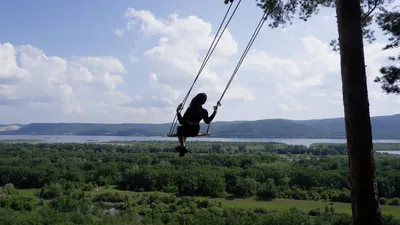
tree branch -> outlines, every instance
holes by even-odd
[[[371,10],[371,7],[370,10],[365,14],[364,15],[363,17],[362,15],[362,21],[366,20],[372,13],[377,7],[380,0],[374,0],[374,5]]]

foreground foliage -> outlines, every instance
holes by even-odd
[[[347,178],[348,170],[344,144],[315,144],[308,147],[287,145],[279,143],[216,143],[190,142],[190,150],[194,152],[182,158],[177,158],[177,153],[173,153],[174,143],[162,142],[137,142],[121,144],[52,144],[0,143],[0,184],[3,195],[0,201],[0,224],[179,224],[337,224],[348,224],[351,219],[349,215],[335,213],[333,208],[315,209],[308,212],[302,212],[296,209],[276,212],[261,208],[255,209],[230,209],[213,200],[206,200],[198,196],[223,197],[228,199],[252,197],[264,201],[281,198],[338,202],[351,202]],[[400,205],[400,159],[387,156],[378,156],[377,161],[378,183],[382,204]],[[140,192],[147,191],[159,191],[172,193],[169,195],[122,195],[117,192],[96,193],[98,186],[116,185],[120,189]],[[116,215],[104,214],[104,207],[99,207],[106,202],[119,210]],[[394,221],[383,224],[400,224],[394,218],[385,216],[385,220]],[[383,149],[391,149],[393,144],[381,144],[376,147]],[[23,189],[38,188],[38,192],[27,194]],[[178,197],[193,195],[198,197]]]

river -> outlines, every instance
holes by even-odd
[[[0,135],[0,140],[39,140],[43,142],[48,142],[52,143],[56,142],[67,143],[99,143],[113,141],[175,141],[177,138],[163,137],[159,136],[153,137],[143,137],[121,136],[89,136],[67,135]],[[232,142],[279,142],[287,144],[296,145],[304,145],[308,147],[313,143],[346,143],[346,139],[318,139],[296,138],[225,138],[203,137],[196,137],[194,138],[190,138],[189,141],[209,141]],[[400,139],[376,139],[373,143],[400,143]],[[400,154],[400,151],[386,151],[387,153],[392,154]]]

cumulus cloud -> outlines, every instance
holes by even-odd
[[[331,117],[338,117],[343,115],[343,106],[340,71],[340,57],[338,52],[332,51],[328,43],[322,41],[311,35],[298,38],[297,44],[301,44],[302,48],[287,58],[282,58],[272,55],[265,51],[260,51],[254,50],[250,52],[245,67],[246,70],[259,72],[258,80],[264,82],[267,87],[276,87],[268,91],[264,91],[265,95],[279,96],[273,100],[277,103],[277,108],[284,116],[301,119]],[[365,46],[365,54],[367,69],[367,77],[372,115],[393,114],[397,112],[393,104],[399,104],[399,99],[395,96],[389,96],[383,93],[378,84],[373,82],[374,78],[379,75],[379,69],[384,63],[389,55],[394,55],[394,51],[382,51],[384,44],[378,42]],[[267,77],[269,79],[261,79]],[[297,116],[293,113],[297,112]]]
[[[15,84],[19,82],[24,79],[26,79],[29,77],[29,73],[25,70],[21,68],[17,65],[16,56],[16,52],[12,45],[8,43],[2,44],[0,42],[0,66],[1,64],[0,71],[0,84]],[[4,90],[7,87],[3,87]]]
[[[172,14],[167,18],[158,18],[151,12],[147,10],[138,10],[134,8],[128,8],[124,15],[127,21],[128,26],[134,24],[139,28],[144,37],[154,37],[158,38],[158,43],[146,50],[143,54],[152,63],[160,68],[163,72],[154,77],[152,73],[151,85],[157,85],[167,92],[167,97],[170,102],[176,102],[184,98],[185,93],[192,83],[198,72],[204,57],[214,38],[213,25],[194,15],[186,17],[181,17],[177,14]],[[229,70],[233,71],[235,65],[227,62],[238,52],[238,43],[227,28],[222,37],[213,54],[202,72],[193,92],[206,91],[211,96],[210,101],[216,101],[217,97],[213,97],[221,93],[229,78],[225,70]],[[232,99],[253,100],[255,99],[248,87],[236,83],[227,93],[226,100]]]
[[[28,107],[32,107],[36,106],[42,109],[53,109],[54,111],[45,113],[48,114],[52,113],[62,115],[75,115],[70,119],[80,121],[80,118],[86,118],[94,114],[108,114],[115,111],[123,111],[131,113],[143,113],[144,110],[138,110],[136,105],[131,103],[144,100],[137,94],[128,95],[118,90],[120,85],[124,83],[124,77],[127,73],[126,69],[118,59],[108,56],[102,57],[82,56],[73,56],[67,59],[55,56],[48,56],[40,49],[30,45],[14,46],[9,43],[0,44],[0,105],[3,109],[6,106],[18,105],[21,106],[17,113],[32,116],[31,112],[20,110]],[[8,108],[9,112],[16,110],[16,108]],[[9,118],[13,118],[12,114]]]
[[[183,16],[174,13],[162,18],[148,10],[128,8],[123,15],[124,23],[119,28],[114,30],[115,38],[130,38],[129,33],[134,33],[136,49],[128,49],[126,65],[113,56],[71,56],[67,57],[49,56],[38,46],[26,45],[14,46],[10,43],[0,43],[0,108],[3,119],[0,123],[17,122],[111,122],[115,123],[128,122],[167,122],[173,119],[175,107],[182,101],[197,74],[206,53],[214,37],[217,23],[211,23],[195,15]],[[273,33],[266,29],[259,36],[229,88],[226,92],[216,120],[249,120],[269,118],[280,118],[301,119],[343,116],[340,70],[340,59],[338,53],[334,52],[320,33],[314,31],[322,30],[322,27],[313,27],[312,20],[308,31],[301,32],[293,26],[286,30],[282,37],[282,32]],[[205,92],[208,96],[207,109],[211,108],[221,96],[252,31],[243,26],[238,33],[232,33],[230,29],[226,30],[220,42],[191,92],[190,98],[199,92]],[[394,114],[398,107],[392,105],[400,103],[398,97],[385,95],[373,80],[379,73],[379,68],[387,62],[387,56],[394,55],[392,51],[381,51],[384,44],[378,42],[365,47],[371,115]],[[272,47],[256,44],[259,39],[271,40]],[[323,17],[325,21],[330,21],[332,29],[336,29],[334,21],[329,17]],[[285,34],[288,38],[280,40]]]

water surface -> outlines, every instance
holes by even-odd
[[[0,140],[39,140],[43,142],[47,142],[76,143],[97,143],[113,141],[177,141],[176,137],[164,137],[160,136],[150,137],[117,136],[91,136],[69,135],[0,135]],[[188,141],[202,141],[237,142],[279,142],[287,144],[296,145],[304,145],[308,147],[313,143],[346,143],[346,139],[318,139],[296,138],[226,138],[204,137],[196,137],[194,138],[189,138]],[[400,143],[400,139],[392,139],[394,140],[386,139],[382,140],[377,138],[373,143]]]

